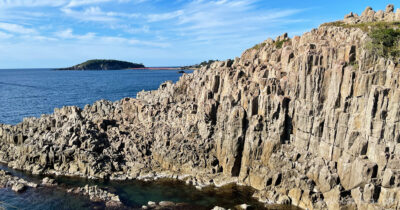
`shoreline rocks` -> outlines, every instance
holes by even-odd
[[[0,170],[0,188],[10,188],[14,191],[18,193],[25,191],[28,187],[36,188],[38,185],[35,183],[26,181],[26,180],[14,176],[10,173],[6,171],[2,170]]]
[[[101,188],[96,185],[92,186],[86,185],[84,187],[80,187],[68,189],[67,192],[71,193],[84,195],[89,197],[91,201],[96,202],[105,202],[106,207],[111,208],[120,208],[124,207],[123,203],[120,200],[119,196],[109,192],[106,190]]]
[[[399,208],[400,204],[400,122],[399,89],[400,65],[398,61],[376,56],[365,47],[370,37],[360,29],[329,26],[322,26],[302,35],[290,38],[285,34],[274,39],[269,39],[251,49],[246,50],[239,59],[215,62],[191,74],[184,74],[177,83],[165,82],[155,91],[140,92],[136,99],[126,98],[116,102],[102,100],[86,106],[82,109],[77,107],[64,107],[40,118],[28,118],[16,126],[0,125],[0,161],[6,162],[11,167],[39,174],[67,175],[103,179],[151,179],[164,176],[183,180],[200,188],[209,185],[219,185],[232,182],[252,187],[258,191],[253,196],[266,203],[292,204],[305,209],[373,208]],[[361,15],[361,21],[391,21],[390,17],[398,17],[391,6],[384,12],[376,12],[369,8]],[[350,14],[345,19],[358,19],[356,14]]]

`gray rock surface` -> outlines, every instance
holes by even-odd
[[[106,206],[106,207],[113,208],[120,208],[124,207],[123,203],[120,200],[119,196],[109,192],[105,189],[101,188],[97,186],[93,186],[85,185],[87,186],[74,188],[68,190],[69,193],[81,194],[89,197],[91,201],[100,202],[105,202]]]
[[[372,55],[365,47],[369,39],[366,33],[359,29],[323,26],[291,39],[283,35],[274,40],[268,39],[257,47],[245,51],[239,59],[216,62],[191,74],[184,74],[176,84],[169,82],[162,84],[158,90],[138,93],[137,99],[126,98],[114,103],[102,100],[82,109],[75,107],[64,107],[40,118],[28,118],[16,126],[0,125],[0,161],[5,162],[11,167],[39,174],[49,174],[117,179],[153,179],[165,177],[180,179],[199,187],[210,185],[218,186],[234,182],[258,189],[254,196],[263,202],[291,204],[308,209],[400,209],[400,93],[399,88],[400,67],[397,61],[389,60]],[[361,16],[354,14],[346,16],[345,22],[388,21],[399,20],[400,12],[388,7],[385,12],[376,12],[368,7]],[[277,41],[283,42],[282,47],[277,47]]]

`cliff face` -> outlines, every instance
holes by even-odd
[[[155,91],[139,93],[137,99],[126,98],[118,102],[99,101],[92,105],[88,105],[82,110],[76,107],[65,107],[38,119],[30,118],[15,126],[0,125],[0,160],[15,168],[41,173],[76,175],[101,178],[126,179],[160,176],[179,178],[200,186],[210,184],[220,185],[231,181],[254,187],[259,191],[255,194],[260,200],[277,203],[288,203],[310,209],[337,209],[344,207],[364,209],[400,208],[400,92],[399,88],[400,68],[398,62],[373,55],[365,46],[369,40],[368,35],[359,28],[323,26],[299,37],[288,38],[285,34],[274,40],[270,39],[244,52],[241,58],[215,63],[191,74],[185,74],[176,84],[164,83]],[[357,22],[381,20],[389,16],[400,22],[400,10],[395,13],[390,8],[377,18],[369,19],[371,11],[361,16],[345,16]]]

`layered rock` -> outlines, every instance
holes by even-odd
[[[219,185],[229,182],[235,182],[253,187],[259,191],[254,195],[264,202],[290,204],[309,209],[338,209],[343,207],[365,209],[400,208],[400,104],[399,77],[400,67],[398,62],[373,55],[365,46],[369,39],[367,33],[357,28],[346,28],[330,26],[322,26],[303,35],[289,39],[286,34],[279,37],[275,40],[269,39],[256,47],[245,51],[240,58],[214,63],[191,74],[184,74],[176,84],[169,82],[162,84],[158,90],[138,93],[137,99],[126,98],[117,102],[99,101],[82,109],[75,107],[56,108],[53,114],[25,120],[16,126],[0,125],[0,160],[12,167],[40,174],[58,174],[99,178],[122,179],[146,178],[155,176],[179,178],[200,186],[212,184]],[[398,17],[399,9],[396,13],[389,7],[382,15],[373,15],[369,8],[360,16],[346,17],[345,21],[352,18],[358,21],[391,21]]]

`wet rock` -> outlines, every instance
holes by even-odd
[[[13,176],[12,174],[6,171],[2,170],[0,170],[0,188],[5,188],[10,187],[13,191],[17,192],[21,192],[25,191],[28,187],[36,188],[38,186],[36,183],[30,182],[18,177]]]
[[[55,180],[48,177],[46,177],[42,179],[42,185],[45,186],[51,186],[49,187],[53,186],[57,186],[58,185],[56,181]]]
[[[211,210],[227,210],[225,208],[217,206],[216,206]]]
[[[235,209],[240,210],[248,210],[255,209],[253,207],[247,204],[243,204],[235,206]]]
[[[84,185],[86,186],[82,187],[68,189],[68,192],[76,194],[81,194],[89,197],[91,201],[99,202],[103,202],[105,203],[107,207],[124,207],[123,203],[120,200],[119,196],[109,192],[105,189],[95,186]]]
[[[16,192],[22,192],[26,190],[26,186],[24,184],[20,183],[17,183],[13,185],[11,189]]]

